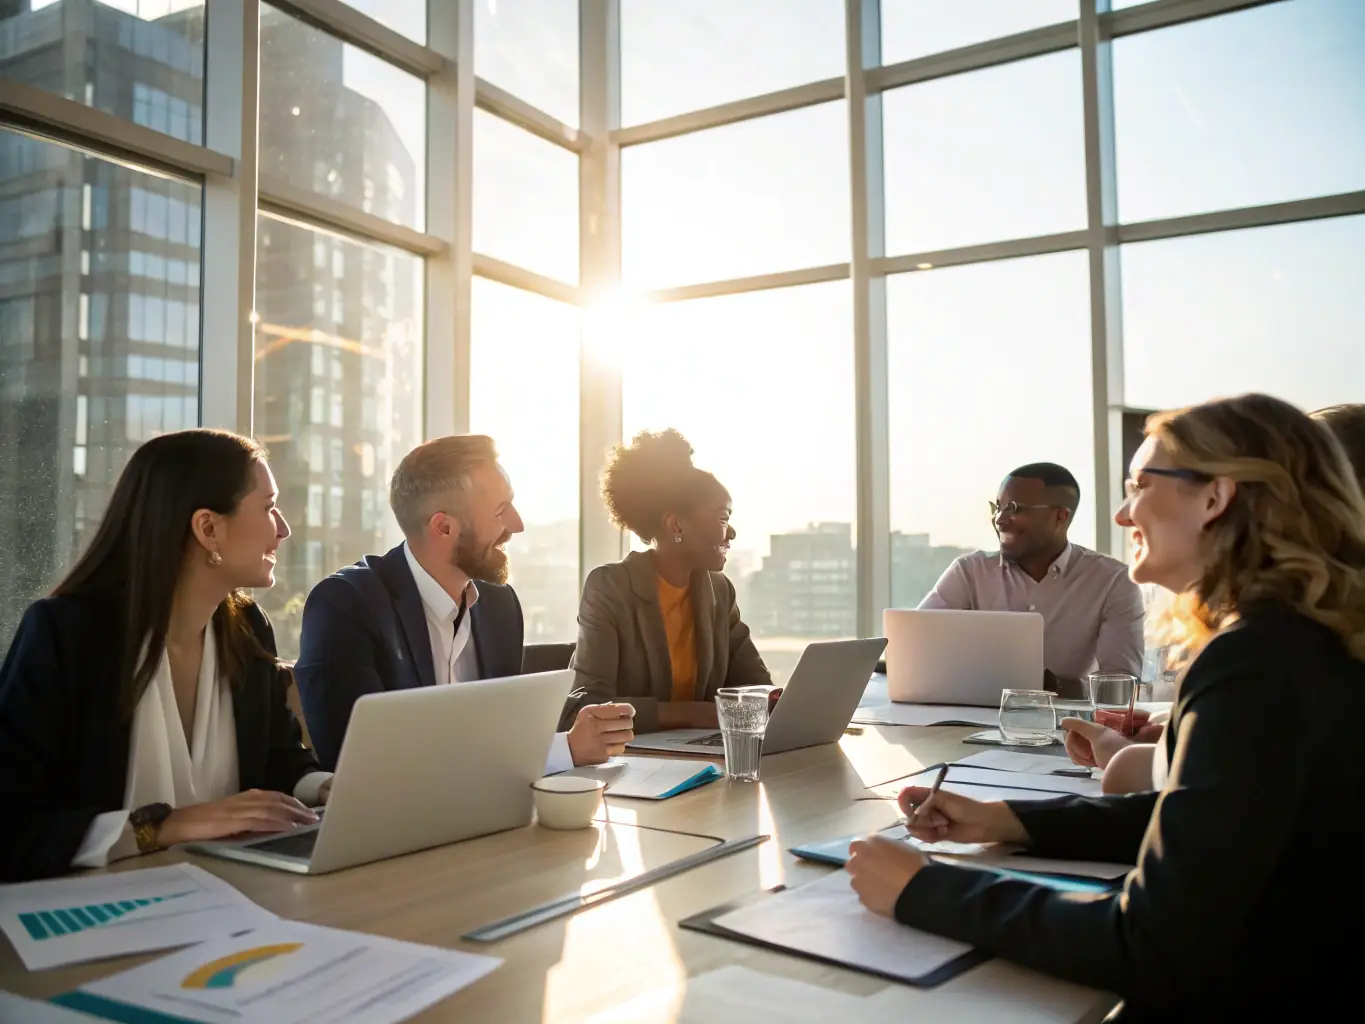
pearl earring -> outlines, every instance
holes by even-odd
[[[683,542],[683,538],[681,534],[675,534],[674,539],[675,543],[681,544]]]
[[[210,565],[216,567],[222,564],[222,557],[220,553],[216,551],[209,552],[208,561]]]

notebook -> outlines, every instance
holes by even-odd
[[[606,792],[609,796],[639,799],[660,800],[667,799],[709,783],[722,776],[722,772],[715,764],[699,762],[695,760],[628,756],[613,759],[601,765],[583,766],[561,773],[565,776],[602,779],[607,785]]]

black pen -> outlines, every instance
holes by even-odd
[[[906,826],[908,830],[919,818],[924,809],[938,792],[947,775],[949,766],[946,762],[940,769],[931,787],[928,795],[923,802],[916,806],[913,814],[907,819]]]

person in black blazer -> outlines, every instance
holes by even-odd
[[[525,527],[513,503],[514,495],[491,438],[481,435],[453,435],[424,443],[404,457],[391,480],[390,503],[406,540],[383,556],[369,556],[318,583],[305,603],[296,678],[310,734],[323,766],[335,767],[355,701],[371,693],[520,674],[523,648],[523,616],[515,591],[507,585],[508,565],[503,545]],[[579,712],[569,731],[556,735],[546,766],[551,771],[600,762],[623,751],[631,736],[629,706],[599,704]]]
[[[1124,999],[1116,1020],[1292,1019],[1311,1007],[1323,1013],[1357,1004],[1357,980],[1338,965],[1355,943],[1364,901],[1348,870],[1360,836],[1365,763],[1359,756],[1359,700],[1365,689],[1365,499],[1338,442],[1300,411],[1267,395],[1249,395],[1155,416],[1131,465],[1128,498],[1115,520],[1134,532],[1133,578],[1179,592],[1173,618],[1190,656],[1159,755],[1170,762],[1162,791],[1028,803],[984,802],[914,787],[900,794],[914,836],[925,841],[1016,842],[1038,856],[1136,863],[1118,893],[1083,897],[965,867],[930,861],[912,847],[878,838],[857,841],[848,868],[863,904],[906,924],[957,939],[1039,970],[1116,993]]]
[[[330,776],[320,772],[285,701],[288,676],[276,660],[273,631],[265,615],[238,588],[273,585],[274,552],[290,531],[275,505],[276,488],[262,448],[249,439],[222,431],[190,430],[161,436],[140,446],[121,475],[93,542],[54,593],[28,607],[0,670],[0,805],[5,837],[0,846],[0,882],[46,877],[187,841],[214,839],[249,831],[276,831],[318,820],[302,803],[325,801]]]

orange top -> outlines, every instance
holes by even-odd
[[[691,604],[689,587],[677,588],[661,576],[656,576],[658,596],[667,638],[672,670],[672,688],[671,701],[693,701],[697,668],[694,612]]]

